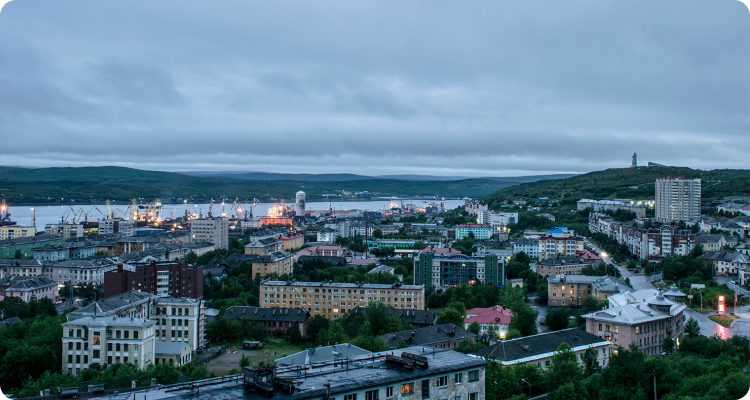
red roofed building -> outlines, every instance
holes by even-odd
[[[477,322],[481,326],[480,334],[488,331],[490,327],[494,327],[494,329],[501,338],[507,336],[511,320],[515,313],[505,306],[498,305],[488,308],[474,308],[467,311],[467,317],[464,321],[465,329],[467,329],[473,322]]]
[[[304,235],[301,233],[293,232],[289,232],[276,236],[276,239],[282,242],[282,250],[289,250],[302,247],[304,244]]]
[[[575,252],[575,256],[581,257],[585,260],[591,260],[595,262],[594,266],[595,265],[597,265],[599,260],[600,261],[602,260],[601,259],[597,253],[586,249],[582,250],[578,250]]]
[[[432,246],[425,246],[419,251],[424,252],[430,252],[438,254],[458,254],[462,253],[458,250],[453,248],[436,248]]]
[[[300,256],[309,256],[332,257],[348,257],[353,254],[352,250],[338,245],[331,245],[327,246],[313,246],[305,248],[295,253],[294,252],[295,260],[298,260]]]

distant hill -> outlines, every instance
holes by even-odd
[[[506,182],[531,182],[546,179],[561,179],[576,175],[572,174],[562,174],[514,177],[481,177],[459,176],[441,176],[406,174],[370,176],[340,173],[341,174],[298,174],[255,172],[221,171],[187,171],[179,173],[192,176],[252,180],[270,180],[275,181],[279,180],[312,182],[317,181],[333,182],[377,179],[392,180],[417,181],[452,181],[474,179],[482,179]]]
[[[296,192],[300,190],[306,191],[308,200],[324,200],[322,195],[344,190],[352,192],[368,191],[378,193],[382,196],[439,196],[448,198],[481,197],[516,183],[487,179],[470,179],[446,181],[411,181],[365,177],[357,180],[337,181],[270,180],[266,179],[250,180],[234,178],[193,176],[177,173],[150,171],[119,167],[45,168],[30,169],[7,167],[0,167],[0,196],[12,204],[71,202],[102,203],[107,200],[124,202],[134,198],[150,199],[159,198],[166,202],[187,200],[197,202],[221,198],[246,200],[256,198],[262,201],[274,201],[278,199],[293,199]]]
[[[313,182],[335,182],[376,179],[374,177],[352,174],[297,174],[277,173],[257,172],[209,171],[189,171],[187,172],[179,172],[182,174],[201,177],[211,177],[218,178],[266,181],[290,181]]]
[[[500,201],[522,197],[548,197],[552,199],[575,200],[582,198],[618,198],[653,199],[655,195],[655,180],[660,177],[673,176],[682,176],[702,179],[702,198],[706,200],[717,199],[732,195],[750,195],[750,170],[696,170],[684,167],[638,167],[632,168],[608,169],[603,171],[596,171],[567,178],[523,183],[505,188],[482,198],[491,203],[499,203]]]

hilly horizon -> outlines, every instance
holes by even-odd
[[[541,180],[533,182],[526,182],[504,188],[481,199],[498,206],[500,202],[514,198],[525,197],[531,198],[542,197],[567,201],[577,200],[581,198],[603,199],[609,198],[653,199],[655,195],[655,180],[662,177],[673,176],[684,176],[688,178],[702,178],[702,200],[720,199],[725,196],[750,196],[750,170],[742,169],[718,169],[705,171],[686,167],[675,167],[659,166],[654,167],[615,168],[591,172],[557,180]]]
[[[515,184],[517,179],[537,179],[532,177],[513,177],[506,181],[491,179],[468,179],[421,181],[367,177],[351,174],[302,174],[284,176],[307,180],[257,179],[229,178],[222,176],[193,176],[181,173],[142,170],[123,167],[74,167],[30,168],[0,167],[0,196],[9,202],[17,204],[78,203],[95,203],[107,200],[122,202],[137,198],[160,198],[166,201],[207,201],[214,198],[273,201],[277,199],[292,199],[298,190],[306,191],[309,200],[329,199],[328,195],[344,191],[377,193],[378,196],[432,197],[436,196],[449,198],[480,197]],[[312,179],[337,179],[348,178],[350,180],[326,181]],[[371,194],[361,196],[356,199],[373,198]]]
[[[302,181],[323,181],[330,182],[379,179],[392,180],[417,181],[451,181],[473,179],[484,179],[507,182],[529,182],[546,179],[561,179],[577,175],[575,174],[530,175],[526,176],[504,177],[478,176],[480,177],[464,176],[444,176],[409,174],[385,175],[376,175],[372,176],[356,174],[342,173],[310,174],[297,174],[253,171],[249,172],[237,171],[181,171],[176,173],[201,177],[219,177],[233,179],[258,180],[279,180]]]

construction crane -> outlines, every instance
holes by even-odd
[[[222,217],[227,217],[227,213],[225,207],[225,202],[223,199],[221,204],[222,206],[222,211],[220,215]]]
[[[67,223],[68,219],[71,215],[71,213],[75,214],[76,211],[70,206],[68,208],[63,214],[60,221],[62,223]]]
[[[253,200],[253,204],[250,211],[250,217],[251,219],[254,218],[254,210],[257,205],[260,204],[259,200],[255,198]]]
[[[84,222],[88,222],[89,218],[93,217],[94,213],[94,211],[98,211],[100,214],[104,215],[104,214],[97,206],[93,206],[88,212],[86,212],[83,214],[84,218]]]
[[[134,221],[138,220],[138,216],[139,212],[137,203],[135,198],[133,198],[131,203],[126,210],[126,215],[127,213],[128,218],[132,218],[133,222]]]
[[[106,204],[108,211],[107,216],[108,214],[108,218],[112,219],[115,215],[113,211],[112,212],[111,204],[110,200],[106,200],[105,204]]]

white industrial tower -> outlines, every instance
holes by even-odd
[[[306,216],[305,215],[305,208],[306,196],[305,192],[299,190],[296,194],[296,215],[302,217]]]

